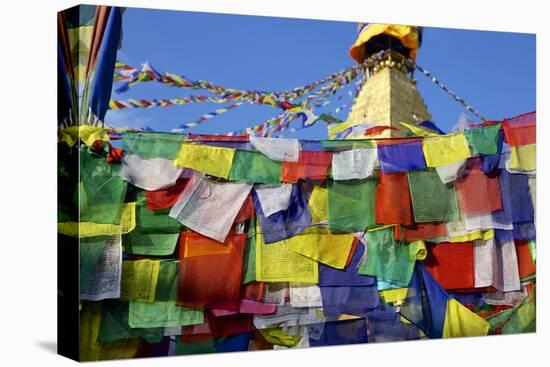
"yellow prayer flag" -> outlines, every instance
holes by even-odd
[[[519,146],[515,146],[511,147],[510,169],[518,170],[523,171],[532,171],[536,169],[536,144],[528,144],[530,145]]]
[[[101,310],[101,303],[92,302],[94,303],[87,303],[81,312],[80,323],[80,361],[89,361],[108,360],[134,358],[137,353],[139,345],[139,338],[132,338],[106,343],[101,343],[97,341],[99,333],[102,315]]]
[[[494,237],[494,231],[495,230],[492,229],[488,230],[476,230],[472,232],[467,233],[463,235],[449,237],[448,242],[454,243],[471,242],[469,241],[480,240],[488,240]]]
[[[401,125],[407,129],[415,136],[440,136],[440,135],[427,128],[421,126],[417,126],[412,124],[403,122],[399,122],[400,126]]]
[[[337,136],[336,135],[345,130],[354,126],[361,124],[363,122],[357,121],[346,121],[344,122],[328,126],[328,131],[329,139],[333,139]]]
[[[159,260],[153,260],[143,259],[145,260],[123,261],[122,266],[121,293],[120,299],[127,300],[149,302],[153,302],[155,299],[155,294],[159,276],[160,262]]]
[[[260,329],[259,331],[265,339],[268,342],[272,344],[279,345],[287,347],[293,347],[297,345],[301,340],[302,336],[296,335],[291,335],[283,332],[282,328],[274,327],[275,328]]]
[[[257,223],[256,230],[256,280],[267,282],[287,282],[318,283],[318,263],[310,258],[301,255],[289,249],[289,240],[285,240],[268,244],[264,243],[259,223]]]
[[[427,166],[430,167],[434,167],[446,165],[471,157],[471,155],[467,140],[463,132],[453,134],[443,135],[425,138],[422,142],[422,146]]]
[[[96,236],[126,234],[132,231],[136,225],[136,202],[122,204],[121,216],[119,224],[107,224],[91,222],[66,222],[58,223],[58,233],[74,237],[84,238]]]
[[[290,250],[317,261],[338,269],[344,269],[354,240],[354,236],[350,234],[333,234],[325,230],[315,228],[307,229],[303,232],[286,240],[289,251]]]
[[[453,298],[450,298],[447,303],[446,314],[443,331],[443,338],[474,336],[482,336],[487,335],[489,328],[489,323],[484,319],[477,315],[461,304]]]
[[[311,213],[312,219],[311,224],[317,224],[325,222],[328,222],[328,189],[318,186],[314,186],[308,205]]]
[[[58,135],[58,141],[67,143],[71,147],[77,142],[79,138],[88,146],[91,146],[96,140],[105,141],[109,141],[109,136],[104,128],[87,125],[80,125],[76,126],[72,126],[65,128],[59,130]]]
[[[409,246],[411,245],[415,245],[417,249],[416,252],[416,260],[422,260],[426,259],[427,255],[427,249],[424,240],[419,240],[415,242],[410,244]]]
[[[389,303],[402,303],[405,299],[407,295],[408,288],[403,288],[390,289],[379,291],[379,294],[384,302]]]
[[[182,143],[178,156],[174,161],[174,165],[193,169],[209,175],[228,179],[232,165],[235,149],[185,143]]]

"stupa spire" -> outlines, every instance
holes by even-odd
[[[387,51],[384,57],[369,64],[365,71],[366,79],[352,106],[347,121],[352,126],[368,123],[380,126],[386,126],[398,128],[399,130],[386,130],[372,137],[396,137],[404,135],[399,122],[407,122],[415,125],[427,120],[431,120],[431,115],[420,94],[416,87],[416,82],[413,76],[415,59],[422,40],[422,28],[409,26],[398,25],[359,23],[358,38],[350,50],[350,56],[360,63],[381,51]],[[358,128],[348,137],[353,138],[359,138],[364,130]]]

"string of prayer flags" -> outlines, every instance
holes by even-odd
[[[71,186],[60,205],[58,229],[64,245],[79,241],[82,356],[86,359],[183,354],[268,349],[290,349],[344,344],[486,335],[535,331],[536,244],[536,177],[532,117],[473,125],[463,132],[446,135],[429,124],[421,124],[422,136],[391,139],[308,141],[285,139],[107,130],[113,143],[100,140],[89,146],[61,141],[60,149],[67,154],[60,165],[61,183]],[[69,184],[69,178],[78,174],[72,167],[81,160],[83,176]],[[289,103],[283,108],[308,117],[304,110]],[[81,193],[83,216],[78,222],[77,198]],[[280,129],[276,120],[269,132]]]

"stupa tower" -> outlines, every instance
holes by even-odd
[[[409,26],[397,25],[360,23],[358,29],[358,38],[350,50],[350,54],[359,64],[371,57],[369,64],[366,68],[366,80],[354,102],[348,117],[347,122],[352,126],[368,123],[376,125],[395,127],[400,130],[386,130],[370,137],[397,137],[405,135],[399,122],[411,123],[416,125],[426,120],[431,120],[431,115],[420,94],[416,87],[416,82],[413,77],[414,67],[414,62],[422,41],[422,28]],[[388,50],[384,57],[375,60],[372,56],[384,50]],[[356,129],[355,133],[349,138],[359,137],[361,129]]]

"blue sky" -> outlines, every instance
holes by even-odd
[[[348,55],[348,51],[356,36],[357,23],[172,11],[128,8],[123,16],[123,40],[118,59],[136,67],[147,60],[158,70],[183,75],[193,80],[206,80],[229,88],[268,91],[283,91],[310,83],[355,63]],[[432,73],[458,95],[475,107],[488,119],[497,119],[535,110],[535,35],[526,34],[434,28],[425,28],[423,43],[417,59],[418,64]],[[211,103],[197,103],[166,108],[137,109],[107,112],[106,122],[116,126],[149,127],[161,131],[168,131],[183,123],[192,122],[202,115],[225,106]],[[187,131],[197,133],[220,133],[241,129],[258,124],[278,114],[280,110],[267,106],[243,105]],[[418,87],[436,123],[448,132],[466,110],[425,77],[417,72]],[[189,91],[151,82],[140,84],[122,94],[113,93],[113,99],[143,98],[148,99],[208,94],[201,90]],[[326,126],[321,121],[315,126],[284,136],[313,139],[326,138]],[[350,106],[352,101],[345,89],[340,95],[344,96],[322,109],[315,110],[316,114],[332,110],[343,104]],[[336,116],[345,119],[347,108]]]

